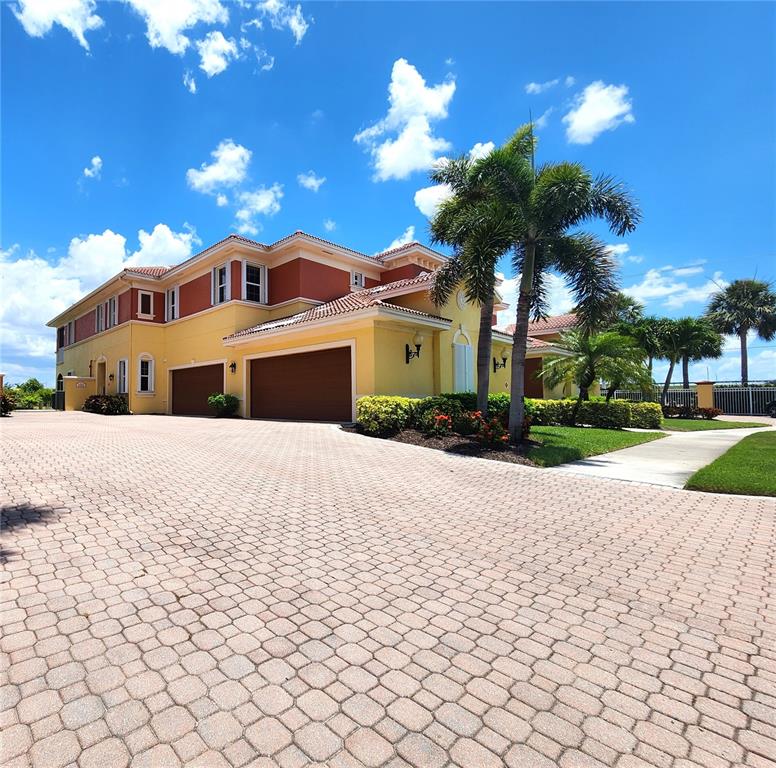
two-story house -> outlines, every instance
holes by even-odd
[[[233,234],[173,267],[128,267],[47,323],[57,329],[56,374],[60,408],[80,408],[86,396],[95,393],[125,394],[134,413],[209,415],[207,397],[214,392],[232,393],[241,400],[240,413],[246,417],[352,421],[357,397],[372,394],[430,395],[435,393],[474,390],[479,310],[460,289],[445,306],[436,307],[427,293],[444,256],[415,242],[372,256],[299,232],[267,245]],[[511,336],[494,330],[491,391],[509,391]],[[559,352],[551,343],[530,338],[529,353],[534,372],[542,356]],[[532,393],[542,383],[532,376]]]

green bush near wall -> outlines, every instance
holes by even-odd
[[[389,437],[412,425],[414,417],[414,407],[419,401],[411,398],[392,396],[367,396],[358,399],[356,405],[356,412],[357,420],[366,434],[381,437]]]
[[[631,411],[631,427],[645,429],[658,429],[662,427],[663,417],[661,406],[657,403],[649,402],[640,402],[638,403],[630,403]]]

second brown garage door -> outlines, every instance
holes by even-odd
[[[351,370],[351,352],[349,347],[344,347],[320,351],[270,357],[252,360],[250,367],[250,383],[251,417],[258,418],[334,421],[352,421]]]
[[[213,415],[213,411],[208,406],[207,399],[211,394],[224,392],[224,369],[223,364],[217,364],[172,370],[172,413],[178,415]]]

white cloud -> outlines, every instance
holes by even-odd
[[[448,184],[439,184],[419,189],[414,196],[414,202],[416,206],[427,218],[433,218],[441,204],[452,196],[452,190]],[[480,159],[488,155],[496,147],[493,141],[487,142],[476,142],[469,152],[469,156],[473,160]],[[435,161],[437,165],[447,162],[447,158],[442,157]]]
[[[126,0],[145,20],[147,27],[147,38],[152,48],[163,47],[175,54],[183,54],[190,44],[190,40],[183,32],[200,23],[211,24],[226,24],[228,20],[228,11],[219,0],[140,0]]]
[[[99,179],[101,178],[101,173],[103,162],[100,156],[96,155],[91,158],[90,165],[83,169],[83,176],[88,178]]]
[[[530,82],[525,85],[525,92],[530,95],[535,95],[540,94],[556,86],[560,82],[558,78],[540,83],[536,82]]]
[[[3,357],[2,367],[22,379],[32,376],[29,358],[50,358],[53,377],[54,330],[44,328],[46,322],[127,266],[176,263],[190,257],[193,245],[201,243],[193,229],[184,224],[184,231],[175,233],[165,224],[159,223],[150,233],[140,230],[138,234],[139,248],[131,254],[127,253],[125,236],[108,229],[98,233],[72,238],[65,256],[55,260],[44,259],[32,251],[21,255],[18,244],[0,253],[0,284],[4,298],[0,305],[0,347]]]
[[[286,28],[290,30],[298,46],[301,42],[309,27],[309,23],[304,16],[300,5],[293,6],[285,0],[264,0],[257,5],[258,10],[269,19],[272,27],[279,30]]]
[[[304,188],[314,192],[317,192],[322,185],[326,180],[326,177],[317,177],[314,171],[311,170],[306,173],[301,173],[297,175],[297,182]]]
[[[691,266],[673,269],[671,273],[675,276],[689,276],[702,273],[704,272],[704,268],[699,265],[697,266]]]
[[[640,283],[623,288],[623,292],[644,303],[663,299],[661,306],[671,309],[679,309],[690,303],[705,303],[711,295],[728,284],[723,278],[721,271],[714,272],[712,278],[700,284],[692,286],[685,281],[677,280],[675,273],[662,268],[648,270]]]
[[[576,84],[576,79],[572,76],[567,76],[564,80],[564,85],[567,87],[571,87]]]
[[[415,239],[415,227],[411,225],[399,236],[395,239],[381,252],[388,251],[414,241]]]
[[[218,188],[235,186],[245,180],[252,152],[243,146],[235,143],[232,139],[225,139],[210,153],[213,160],[211,164],[203,163],[199,169],[189,168],[186,175],[188,185],[194,190],[207,194],[213,194]]]
[[[631,254],[629,245],[624,243],[606,245],[606,250],[621,264],[626,262],[631,263],[641,263],[644,257],[640,255]]]
[[[283,196],[282,184],[274,183],[270,188],[260,187],[253,191],[244,191],[238,194],[239,207],[236,213],[237,227],[239,232],[254,235],[258,234],[261,230],[261,225],[255,221],[258,215],[272,216],[281,210],[280,200]]]
[[[197,90],[197,86],[196,81],[193,76],[190,70],[185,70],[183,77],[183,81],[184,85],[191,94],[196,94]]]
[[[227,69],[230,61],[239,56],[236,42],[232,39],[228,39],[219,31],[212,31],[203,38],[195,43],[201,60],[200,69],[204,71],[209,78],[221,73]]]
[[[18,0],[18,6],[12,6],[12,10],[29,36],[44,37],[56,23],[68,30],[84,49],[89,50],[89,45],[85,37],[85,32],[97,29],[103,25],[103,19],[95,14],[96,4],[95,0]]]
[[[554,107],[550,107],[542,113],[534,122],[534,127],[540,130],[543,129],[547,126],[549,119],[550,115],[554,112]]]
[[[335,231],[337,226],[335,221],[331,219],[325,219],[323,223],[324,228],[326,232],[331,232]]]
[[[402,58],[394,62],[389,89],[389,109],[386,117],[355,135],[354,140],[368,148],[372,157],[375,169],[374,180],[405,179],[413,172],[430,168],[440,153],[448,150],[451,146],[448,141],[433,134],[431,123],[447,117],[449,104],[456,90],[455,82],[451,80],[429,87],[415,67]]]
[[[553,273],[548,273],[545,277],[546,292],[548,305],[548,314],[553,315],[566,313],[573,309],[574,303],[571,291],[563,277]],[[503,274],[497,274],[503,281],[496,287],[504,302],[509,305],[507,309],[497,312],[497,327],[502,329],[515,322],[515,317],[519,287],[521,277],[519,274],[511,278],[505,278]]]
[[[225,207],[228,203],[228,197],[224,194],[218,194],[216,197],[216,203],[218,207]]]
[[[607,85],[600,81],[595,81],[586,87],[581,94],[576,95],[572,108],[563,118],[566,128],[567,139],[570,143],[589,144],[602,132],[613,130],[623,123],[634,123],[635,119],[632,113],[632,102],[628,96],[629,90],[625,85]]]

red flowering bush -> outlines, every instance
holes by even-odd
[[[443,413],[432,412],[427,419],[425,433],[427,436],[442,437],[448,434],[452,431],[453,424],[453,420],[451,416]]]

